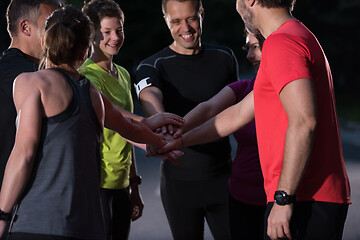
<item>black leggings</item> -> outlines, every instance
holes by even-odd
[[[107,189],[101,188],[101,203],[103,211],[106,232],[110,239],[115,240],[127,240],[129,235],[130,230],[131,216],[131,205],[129,188],[121,189]]]
[[[228,176],[223,176],[207,180],[195,181],[185,181],[172,179],[161,177],[161,195],[162,201],[174,240],[200,240],[204,238],[204,219],[207,220],[210,230],[215,240],[225,240],[230,239],[230,234],[228,220],[228,188],[227,186]]]
[[[297,240],[341,240],[342,238],[344,225],[348,210],[348,204],[339,204],[333,203],[308,201],[310,202],[295,202],[294,209],[290,224],[290,228],[292,237]],[[265,218],[267,219],[274,203],[270,202],[267,207]],[[265,232],[264,240],[270,239]],[[265,221],[265,229],[267,229],[267,221]]]
[[[250,239],[255,240],[262,240],[264,235],[264,217],[266,209],[266,206],[259,206],[243,203],[235,199],[229,193],[229,218],[230,230],[232,239],[237,240],[242,240],[240,239],[246,240]]]

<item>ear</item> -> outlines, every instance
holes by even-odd
[[[19,23],[19,32],[20,32],[26,35],[26,36],[30,36],[31,34],[31,27],[29,21],[26,19],[22,19]]]
[[[167,16],[166,15],[165,13],[163,16],[163,17],[168,28],[170,29],[170,27]]]
[[[245,2],[249,7],[253,7],[255,5],[256,1],[257,0],[245,0]]]
[[[82,57],[80,66],[84,63],[82,62],[86,62],[85,61],[88,57],[90,46],[86,47],[86,48],[83,53],[83,57]]]
[[[41,38],[41,45],[42,51],[44,51],[45,45],[45,37],[44,34]]]

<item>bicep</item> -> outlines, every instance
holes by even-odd
[[[40,90],[33,86],[20,79],[14,83],[14,102],[18,113],[17,120],[17,130],[16,135],[15,146],[20,146],[25,151],[31,152],[32,155],[34,152],[37,147],[40,137],[42,120],[43,116],[43,107],[41,99],[41,95]]]
[[[313,83],[311,79],[304,78],[302,79],[298,79],[291,82],[284,86],[279,95],[282,104],[284,109],[287,114],[289,120],[289,124],[292,121],[297,121],[311,117],[312,118],[316,118],[316,98],[315,89]]]

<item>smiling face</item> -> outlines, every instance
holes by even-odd
[[[104,55],[110,58],[111,57],[117,54],[122,46],[124,41],[124,37],[123,24],[117,17],[104,17],[100,22],[100,28],[97,32],[95,40],[95,46],[99,48],[100,48]]]
[[[173,44],[169,47],[173,50],[178,53],[188,55],[195,54],[199,52],[201,48],[201,40],[202,28],[203,12],[197,11],[192,1],[188,1],[180,2],[174,0],[170,0],[166,6],[166,12],[164,17],[168,27],[174,40]]]
[[[246,38],[247,57],[248,60],[253,66],[256,74],[260,66],[260,63],[262,55],[259,42],[257,38],[253,35],[252,34],[248,34]]]

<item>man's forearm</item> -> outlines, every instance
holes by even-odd
[[[286,135],[283,162],[282,170],[278,184],[278,189],[286,191],[287,193],[291,195],[295,194],[304,173],[310,156],[315,129],[315,123],[308,123],[296,124],[295,126],[289,125]]]
[[[316,99],[315,90],[311,79],[298,79],[287,84],[280,93],[280,99],[288,118],[288,126],[285,138],[284,152],[282,169],[277,189],[286,191],[290,195],[295,194],[306,168],[311,152],[313,140],[317,122]]]
[[[254,111],[253,98],[252,93],[242,101],[226,109],[203,124],[191,130],[183,136],[184,145],[187,146],[206,142],[221,138],[229,135],[240,129],[250,122],[254,119]]]
[[[150,116],[154,115],[158,113],[164,112],[163,97],[161,90],[155,87],[149,87],[142,90],[139,95],[141,104],[142,104],[142,108],[146,116]]]

